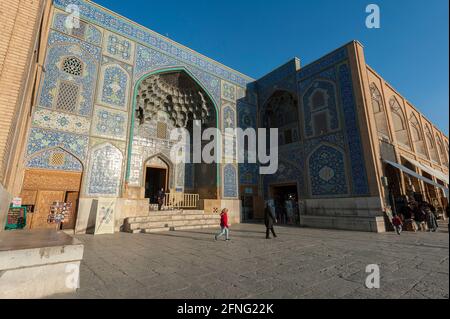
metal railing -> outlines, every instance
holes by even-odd
[[[199,194],[174,193],[166,193],[165,196],[164,205],[163,209],[168,209],[189,208],[197,208],[199,200]]]

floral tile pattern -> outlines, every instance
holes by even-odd
[[[102,144],[94,148],[91,152],[89,159],[89,169],[87,185],[87,193],[92,196],[118,196],[120,192],[121,179],[122,173],[123,156],[119,149],[111,144],[107,143],[106,144]]]
[[[90,126],[90,121],[88,118],[65,113],[57,112],[42,108],[38,108],[33,115],[32,125],[35,127],[39,127],[48,129],[57,130],[78,134],[87,135],[89,134]]]
[[[54,0],[55,6],[63,10],[69,4],[77,5],[80,9],[80,14],[82,18],[99,26],[112,31],[116,32],[122,36],[150,47],[153,47],[166,55],[177,59],[184,65],[189,65],[206,71],[218,77],[223,78],[231,82],[244,87],[249,83],[254,81],[249,77],[245,76],[199,54],[181,45],[167,39],[152,31],[123,19],[88,2],[81,0]]]
[[[80,172],[83,170],[83,166],[81,162],[71,154],[61,148],[57,147],[58,148],[48,149],[33,156],[26,162],[26,167],[30,168],[45,169],[56,170],[73,171]],[[57,158],[57,160],[54,159]]]
[[[311,154],[308,161],[308,171],[311,188],[311,196],[336,195],[346,195],[348,192],[346,177],[346,171],[345,166],[344,153],[333,147],[326,145],[322,145]]]
[[[124,110],[126,110],[130,84],[130,77],[127,71],[117,64],[109,64],[102,67],[101,72],[99,95],[99,100],[102,104]]]
[[[224,198],[235,198],[238,196],[237,185],[237,171],[236,167],[232,164],[226,164],[223,168],[223,175],[224,179],[223,186],[223,194]]]
[[[28,141],[27,150],[27,157],[35,153],[49,148],[60,147],[72,153],[83,162],[85,161],[87,154],[89,138],[85,136],[68,133],[52,131],[38,128],[32,128],[30,132]]]
[[[103,53],[111,57],[124,62],[132,64],[134,60],[134,56],[135,44],[131,41],[114,33],[110,32],[105,32],[105,37]]]
[[[128,114],[124,112],[103,107],[97,105],[94,112],[92,125],[91,132],[93,136],[95,136],[114,139],[125,140],[127,136],[127,128]]]

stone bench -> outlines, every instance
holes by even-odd
[[[54,294],[74,292],[79,287],[80,265],[83,255],[84,247],[82,243],[61,231],[49,230],[23,230],[4,232],[0,233],[0,299],[43,298]]]

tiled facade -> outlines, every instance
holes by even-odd
[[[171,142],[162,130],[168,132],[176,126],[171,121],[173,114],[161,110],[143,124],[139,118],[136,92],[150,79],[172,72],[183,72],[199,87],[210,104],[214,126],[224,131],[228,128],[251,128],[266,127],[271,120],[269,113],[276,110],[277,123],[281,123],[278,171],[272,175],[259,175],[259,165],[233,162],[217,165],[208,177],[217,187],[217,198],[237,201],[246,189],[255,189],[254,201],[262,202],[271,197],[271,187],[278,185],[291,184],[297,187],[299,198],[305,201],[305,225],[316,226],[319,219],[331,220],[338,226],[342,214],[329,207],[317,207],[329,199],[346,212],[345,222],[361,213],[346,206],[349,198],[364,203],[369,224],[382,215],[383,200],[375,151],[373,147],[373,132],[366,121],[384,124],[377,130],[394,143],[401,139],[409,139],[399,147],[413,153],[418,149],[429,164],[445,171],[448,164],[448,139],[395,92],[385,94],[391,89],[368,68],[370,81],[363,80],[358,67],[360,45],[353,42],[304,67],[298,59],[293,59],[260,79],[254,80],[132,22],[112,13],[89,1],[77,0],[54,0],[55,9],[48,35],[45,62],[28,135],[24,163],[27,168],[83,172],[80,197],[87,200],[105,197],[121,198],[126,196],[127,188],[144,188],[144,168],[152,161],[160,161],[168,166],[170,188],[193,190],[204,169],[191,164],[179,165],[169,163]],[[414,135],[406,128],[400,137],[390,114],[371,116],[363,97],[371,94],[382,110],[397,108],[415,127],[420,126],[422,132]],[[79,28],[68,29],[65,24],[66,14],[63,9],[69,3],[79,5],[82,20]],[[239,146],[235,140],[233,150],[225,150],[223,158],[229,160]],[[388,95],[396,99],[399,106],[382,99]],[[280,105],[274,108],[274,96]],[[184,113],[177,110],[181,120]],[[360,83],[370,82],[365,88]]]

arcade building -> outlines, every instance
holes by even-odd
[[[288,195],[296,204],[296,223],[302,226],[380,232],[386,231],[384,212],[387,205],[397,210],[408,197],[423,198],[443,212],[448,204],[449,141],[447,137],[414,106],[366,63],[363,46],[354,40],[306,66],[296,57],[259,79],[254,79],[219,63],[90,1],[78,0],[30,1],[11,4],[7,8],[16,19],[6,20],[0,39],[0,227],[2,230],[11,198],[19,198],[28,209],[26,228],[48,228],[49,207],[55,202],[71,202],[74,213],[63,229],[81,233],[90,232],[95,226],[99,206],[106,206],[114,211],[113,226],[115,231],[122,231],[125,218],[149,216],[155,208],[157,191],[163,188],[169,192],[168,198],[179,198],[182,203],[177,208],[212,214],[225,207],[229,208],[232,224],[263,218],[265,200],[274,199],[282,205]],[[202,129],[217,128],[224,132],[228,128],[279,128],[279,170],[273,175],[259,175],[259,164],[237,163],[204,164],[176,164],[170,160],[170,131],[174,128],[185,128],[191,133],[193,120],[202,120]],[[78,6],[80,15],[79,27],[68,28],[66,7],[71,4]],[[224,160],[242,146],[223,153]]]

